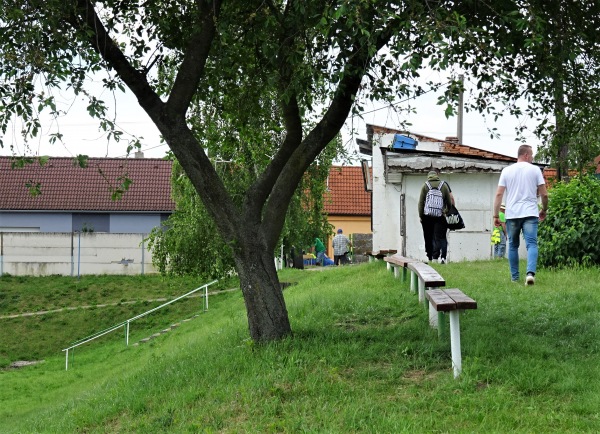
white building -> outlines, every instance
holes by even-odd
[[[429,171],[437,167],[441,172],[440,178],[448,182],[452,190],[457,207],[465,222],[466,228],[458,231],[450,231],[448,237],[448,261],[488,259],[492,257],[491,232],[493,228],[493,203],[500,174],[503,168],[515,162],[516,158],[459,144],[455,137],[442,140],[367,124],[367,141],[359,140],[360,153],[371,156],[372,174],[372,201],[373,251],[394,249],[404,256],[426,260],[423,235],[418,213],[418,202],[421,189]],[[396,135],[406,136],[418,141],[415,149],[394,146]]]

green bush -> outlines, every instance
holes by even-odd
[[[549,194],[549,208],[548,217],[539,225],[539,260],[541,266],[556,267],[580,265],[586,266],[600,264],[600,211],[600,180],[594,176],[586,175],[572,179],[569,183],[559,183],[552,187]]]

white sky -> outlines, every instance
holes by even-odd
[[[25,149],[18,137],[19,126],[13,126],[13,131],[9,130],[4,138],[4,148],[0,148],[0,155],[11,155],[11,143],[17,155],[73,156],[79,154],[86,154],[92,157],[124,157],[128,143],[126,139],[116,142],[107,143],[105,134],[99,130],[97,121],[88,116],[85,102],[81,99],[75,102],[65,96],[63,109],[71,105],[67,115],[61,118],[57,124],[48,120],[43,122],[41,134],[29,143],[29,148]],[[414,114],[398,113],[383,103],[365,107],[364,120],[357,117],[348,119],[342,131],[342,138],[347,147],[352,150],[356,149],[356,138],[366,139],[365,123],[401,129],[401,122],[406,121],[412,123],[406,128],[411,132],[441,139],[457,135],[457,117],[446,119],[443,106],[436,105],[438,93],[430,92],[397,107],[406,107],[408,103],[417,110]],[[480,115],[473,113],[465,113],[463,127],[463,144],[512,156],[516,156],[517,147],[515,128],[521,121],[507,116],[494,123],[492,118],[487,120]],[[147,158],[162,158],[168,150],[167,144],[161,144],[158,130],[131,94],[121,94],[111,108],[116,123],[126,133],[142,137],[142,150]],[[64,137],[65,145],[49,143],[49,133],[56,132],[57,125]],[[501,139],[491,139],[487,128],[497,127]],[[532,135],[529,143],[536,148],[539,142]],[[357,132],[356,136],[349,135],[352,128]],[[529,127],[534,128],[533,121],[529,121]]]

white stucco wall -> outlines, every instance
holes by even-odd
[[[466,228],[459,231],[450,231],[448,235],[448,261],[488,259],[492,258],[491,232],[493,228],[493,203],[501,170],[509,163],[502,162],[476,162],[475,167],[463,168],[463,162],[457,160],[452,162],[448,156],[432,157],[423,157],[415,156],[406,164],[415,166],[414,173],[402,166],[403,173],[394,172],[394,167],[387,166],[388,174],[386,181],[386,164],[380,146],[387,147],[393,140],[393,134],[385,134],[374,139],[372,162],[373,174],[373,250],[385,250],[394,249],[406,256],[421,260],[426,260],[423,235],[418,213],[418,202],[421,188],[426,179],[427,170],[435,163],[450,169],[442,170],[441,178],[447,181],[451,186],[457,207],[465,221]],[[418,146],[419,151],[439,152],[439,143],[427,142]],[[521,257],[525,254],[524,243],[521,243]]]
[[[400,227],[400,219],[401,193],[400,188],[387,188],[383,173],[383,166],[377,167],[374,158],[373,163],[372,219],[373,235],[373,251],[395,249],[400,251],[401,240]]]

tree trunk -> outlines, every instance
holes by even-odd
[[[554,45],[554,59],[556,66],[554,70],[553,78],[555,85],[555,105],[554,110],[556,126],[555,133],[555,144],[557,163],[557,177],[558,181],[564,180],[568,179],[569,162],[568,161],[569,149],[567,137],[566,133],[567,129],[567,122],[564,83],[564,71],[566,60],[565,52],[562,41],[559,38]],[[562,18],[562,10],[560,2],[558,4],[558,12],[556,16],[558,21],[559,30],[564,31],[564,24]]]
[[[566,118],[564,98],[563,83],[559,80],[557,80],[555,98],[555,109],[554,111],[556,123],[554,142],[556,153],[557,179],[559,181],[567,179],[569,166],[568,161],[568,141],[565,133],[567,120]]]
[[[238,251],[234,253],[238,274],[247,312],[250,337],[256,342],[264,342],[280,339],[291,334],[291,328],[285,303],[275,266],[273,253],[265,248],[248,249],[248,245],[241,249],[248,254],[243,254]],[[245,244],[249,241],[239,240]]]

